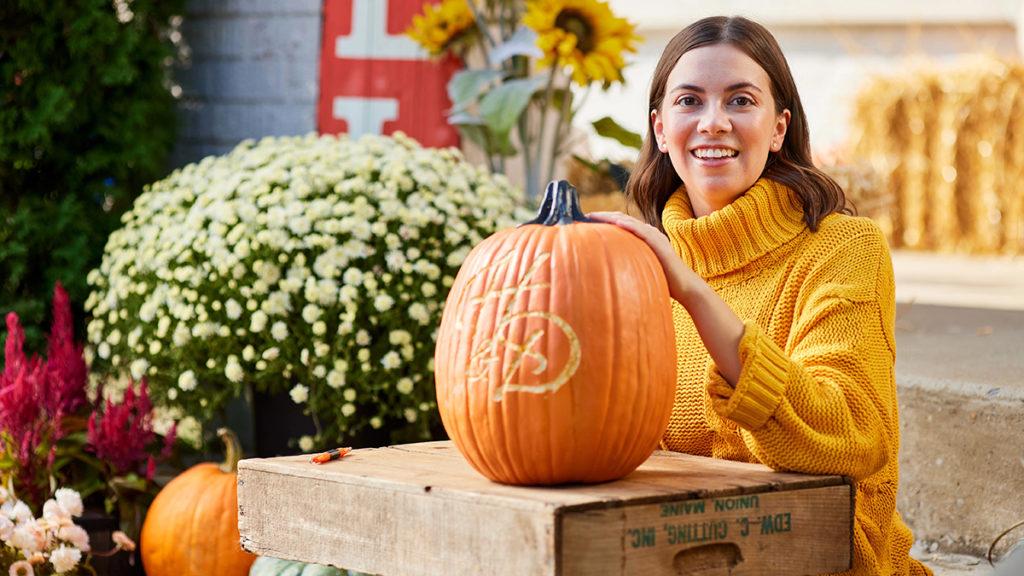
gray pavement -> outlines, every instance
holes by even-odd
[[[897,371],[901,416],[901,474],[898,507],[919,540],[913,554],[934,569],[936,576],[975,576],[997,574],[981,556],[995,536],[1024,517],[1024,258],[971,257],[895,251],[893,255],[897,300]],[[996,559],[1024,535],[1024,529],[1015,531],[996,549]]]

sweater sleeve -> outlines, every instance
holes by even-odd
[[[867,238],[846,246],[847,257],[859,258],[858,266],[843,265],[843,257],[826,262],[835,275],[815,284],[815,290],[801,302],[785,347],[775,343],[757,323],[748,320],[738,348],[742,366],[735,389],[727,383],[712,363],[709,372],[708,389],[715,412],[741,426],[745,443],[758,460],[774,468],[811,473],[848,475],[859,481],[882,468],[898,439],[898,428],[894,374],[893,316],[895,307],[891,263],[883,238]]]

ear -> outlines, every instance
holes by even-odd
[[[662,152],[666,151],[663,144],[664,140],[664,126],[657,109],[651,111],[651,124],[653,132],[652,136],[654,139],[655,148]]]
[[[789,109],[784,109],[777,117],[775,128],[773,135],[771,147],[772,151],[776,152],[781,149],[788,127],[791,117],[791,113]]]

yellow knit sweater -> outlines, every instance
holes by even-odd
[[[776,469],[810,473],[847,475],[856,481],[855,540],[853,568],[844,575],[930,575],[930,571],[908,555],[913,537],[895,509],[898,480],[899,429],[894,371],[894,279],[887,245],[878,227],[868,219],[835,214],[823,218],[816,233],[807,228],[796,196],[783,185],[763,178],[733,203],[707,216],[694,219],[685,190],[674,192],[663,211],[663,225],[676,251],[727,302],[746,325],[738,348],[743,367],[734,390],[717,371],[685,309],[674,303],[678,375],[674,408],[664,443],[671,450],[741,461],[760,462]]]

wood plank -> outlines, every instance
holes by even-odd
[[[356,450],[345,458],[322,466],[310,464],[305,456],[243,460],[239,465],[239,525],[243,546],[254,553],[339,566],[376,574],[415,575],[442,574],[535,575],[617,574],[687,574],[681,567],[742,557],[733,574],[817,573],[843,570],[849,565],[852,522],[852,487],[844,477],[777,473],[763,466],[658,451],[632,475],[613,483],[551,487],[521,487],[496,484],[473,471],[449,441]],[[785,555],[784,572],[758,570]],[[715,535],[697,542],[700,533]],[[740,534],[745,519],[748,535]],[[701,514],[688,512],[703,506]]]
[[[562,520],[560,574],[567,576],[645,575],[649,576],[710,575],[748,576],[769,574],[806,575],[844,571],[850,566],[851,553],[852,505],[849,485],[687,500],[568,514]]]

